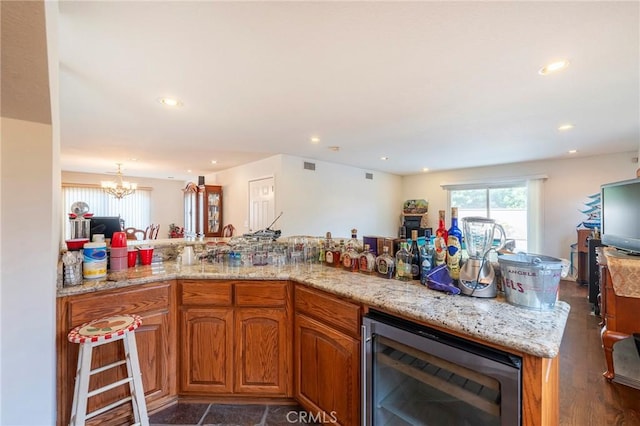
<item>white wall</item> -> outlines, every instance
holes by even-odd
[[[186,186],[185,182],[166,179],[138,178],[126,177],[125,175],[125,180],[134,182],[140,187],[147,187],[152,189],[151,194],[151,223],[156,223],[160,224],[160,229],[158,238],[166,238],[169,231],[169,224],[175,223],[179,226],[184,226],[183,199],[183,194],[182,189]],[[62,183],[99,184],[102,180],[114,180],[114,175],[108,175],[84,173],[68,172],[62,171]]]
[[[633,160],[639,155],[635,152],[602,156],[519,163],[500,166],[454,170],[438,173],[428,173],[404,177],[402,186],[404,199],[423,198],[429,200],[430,224],[437,223],[437,211],[441,209],[447,210],[447,192],[439,186],[445,183],[454,183],[536,175],[545,175],[549,178],[544,183],[543,240],[540,245],[542,254],[570,259],[570,245],[577,241],[576,226],[587,217],[579,211],[585,208],[584,203],[589,200],[586,196],[599,192],[600,184],[634,178],[638,164]],[[446,221],[449,223],[449,213]]]
[[[284,213],[281,224],[284,235],[324,235],[328,230],[335,236],[349,236],[351,228],[357,228],[360,239],[363,235],[397,236],[400,214],[402,209],[401,188],[401,176],[291,156],[283,156],[281,178],[278,182],[276,190],[283,196],[281,208]],[[315,171],[305,170],[302,164],[306,161],[315,163]],[[373,180],[365,179],[366,173],[373,173]]]
[[[53,215],[59,184],[59,166],[52,147],[52,126],[2,117],[1,122],[0,210],[1,214],[0,302],[1,380],[0,385],[2,414],[0,425],[49,425],[55,423],[55,330],[56,268],[58,253],[58,241],[54,236],[60,228]]]
[[[240,233],[249,231],[245,225],[248,220],[248,181],[273,176],[275,180],[276,215],[285,212],[273,228],[282,230],[282,235],[324,235],[328,230],[335,236],[349,237],[351,228],[358,228],[358,236],[375,235],[396,236],[402,204],[401,193],[401,177],[379,172],[374,172],[342,165],[286,155],[277,155],[267,159],[234,168],[216,174],[215,181],[224,187],[224,223],[233,223]],[[305,160],[316,164],[315,171],[306,170],[302,167]],[[373,173],[373,180],[364,179],[367,171]]]
[[[276,155],[262,160],[225,170],[214,175],[205,177],[205,184],[223,185],[223,225],[232,224],[236,229],[236,235],[248,232],[249,214],[249,181],[269,177],[274,177],[276,190],[275,195],[276,216],[280,211],[281,199],[282,195],[278,189],[281,172],[281,155]],[[278,221],[274,228],[278,230],[282,222]]]

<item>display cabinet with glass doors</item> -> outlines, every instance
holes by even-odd
[[[190,182],[184,189],[184,236],[188,238],[213,237],[218,237],[222,236],[222,187],[215,185],[200,185]]]
[[[204,205],[202,211],[203,215],[204,235],[206,237],[218,237],[222,236],[222,187],[214,185],[203,185],[204,191],[203,195]]]

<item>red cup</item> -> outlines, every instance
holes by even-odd
[[[137,249],[132,249],[127,252],[128,259],[128,268],[135,267],[138,255],[138,253]]]
[[[149,248],[139,248],[140,259],[140,263],[143,265],[150,265],[153,255],[153,248],[151,247]]]
[[[126,233],[124,232],[114,232],[111,239],[111,247],[127,247],[127,242]]]

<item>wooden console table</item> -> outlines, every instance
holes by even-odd
[[[608,380],[612,380],[615,375],[613,360],[613,346],[617,341],[627,338],[640,331],[640,293],[636,294],[640,289],[640,259],[632,259],[631,262],[638,262],[638,270],[639,274],[624,272],[619,269],[618,265],[614,266],[610,264],[612,257],[608,255],[599,257],[600,279],[601,314],[603,321],[601,336],[605,357],[607,369],[603,374]],[[614,280],[627,281],[633,279],[633,285],[626,288],[625,295],[617,294],[614,288]],[[619,274],[625,273],[624,278]],[[617,293],[621,293],[620,288]]]

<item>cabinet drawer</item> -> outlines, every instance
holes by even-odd
[[[250,282],[235,282],[235,298],[236,306],[265,306],[282,307],[286,306],[288,297],[288,282],[276,281],[254,281]]]
[[[70,326],[75,326],[96,319],[121,313],[132,314],[141,314],[154,311],[167,311],[169,307],[170,282],[161,282],[142,286],[112,290],[71,297],[68,304],[68,310]]]
[[[359,336],[360,330],[361,310],[359,305],[347,302],[323,292],[305,287],[301,285],[296,285],[295,290],[295,306],[296,312],[302,312],[320,321],[343,330],[353,336]]]
[[[180,305],[198,305],[221,306],[230,306],[232,303],[232,286],[230,282],[202,280],[182,280],[180,283]]]

